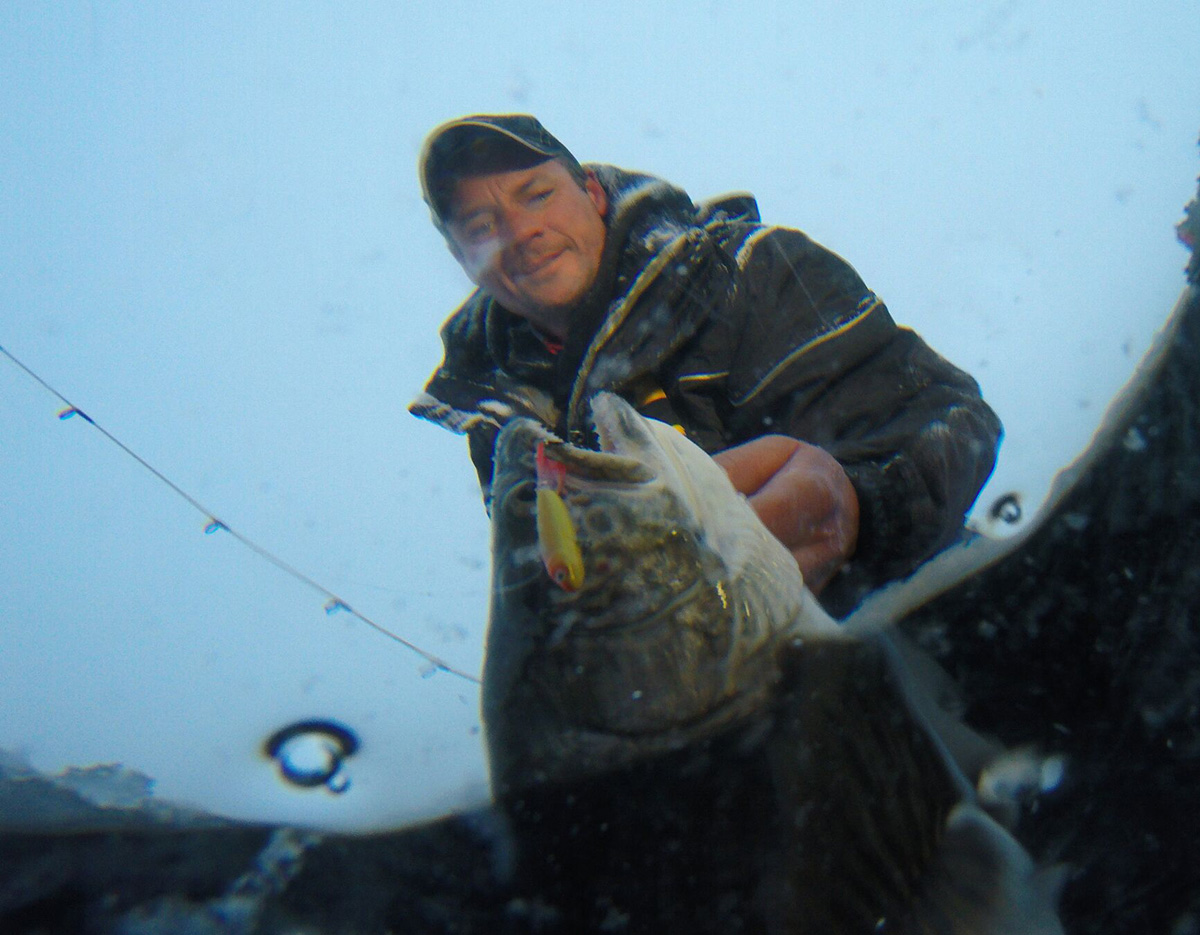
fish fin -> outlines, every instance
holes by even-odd
[[[783,655],[785,682],[769,747],[774,787],[784,815],[792,819],[779,867],[781,884],[769,883],[780,917],[804,922],[813,931],[866,931],[910,935],[1059,935],[1062,931],[1055,914],[1058,876],[1041,874],[1018,842],[981,807],[975,792],[921,706],[931,706],[889,637],[881,635],[861,640],[808,640]]]
[[[924,719],[928,728],[941,742],[946,752],[971,786],[977,786],[981,773],[1007,751],[998,740],[985,736],[966,724],[961,713],[963,705],[959,687],[932,655],[904,634],[897,630],[887,634],[888,641],[897,654],[899,667],[908,683],[910,702]]]
[[[1039,870],[1018,842],[988,814],[971,802],[957,804],[947,817],[943,838],[910,913],[897,931],[912,935],[1063,935],[1056,909],[1059,896],[1066,877],[1066,867],[1057,866]]]

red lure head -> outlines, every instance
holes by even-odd
[[[567,468],[563,463],[549,458],[545,452],[545,442],[539,441],[536,446],[535,453],[536,482],[538,487],[553,489],[561,495],[565,483]]]

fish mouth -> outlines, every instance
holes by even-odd
[[[592,401],[592,423],[599,446],[596,450],[567,443],[539,424],[530,422],[524,447],[531,453],[542,442],[547,457],[566,466],[566,488],[575,489],[598,485],[643,485],[655,479],[656,471],[647,463],[646,454],[653,444],[653,439],[646,429],[643,421],[629,404],[610,393],[601,393]]]
[[[568,490],[599,485],[642,485],[653,480],[656,474],[644,463],[617,450],[595,450],[574,446],[551,435],[544,440],[546,457],[565,465],[567,469],[565,484]]]
[[[566,442],[535,419],[520,419],[506,425],[496,446],[495,459],[498,474],[516,469],[519,475],[532,478],[535,474],[534,453],[539,444],[543,444],[546,457],[566,466],[565,486],[570,490],[596,485],[642,485],[654,480],[658,474],[656,467],[661,458],[654,455],[658,445],[645,421],[630,404],[613,393],[599,393],[591,402],[591,420],[598,448],[589,448]]]
[[[592,421],[602,452],[637,459],[637,455],[655,444],[644,420],[631,405],[612,393],[600,393],[593,398],[591,406]]]

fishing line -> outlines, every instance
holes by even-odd
[[[427,674],[442,671],[476,684],[481,680],[476,676],[455,668],[445,661],[386,628],[352,607],[342,598],[312,578],[222,521],[210,510],[101,425],[4,347],[0,345],[0,352],[65,406],[58,414],[59,419],[64,421],[75,416],[82,418],[105,438],[204,516],[207,522],[204,530],[206,534],[226,533],[254,553],[288,575],[320,594],[326,599],[324,609],[327,615],[345,612],[424,659],[432,668]]]

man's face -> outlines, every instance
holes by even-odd
[[[559,160],[549,160],[533,167],[466,178],[457,182],[448,223],[451,250],[472,280],[506,308],[563,337],[567,324],[565,312],[581,298],[597,276],[605,239],[606,194],[591,173],[583,189]]]

